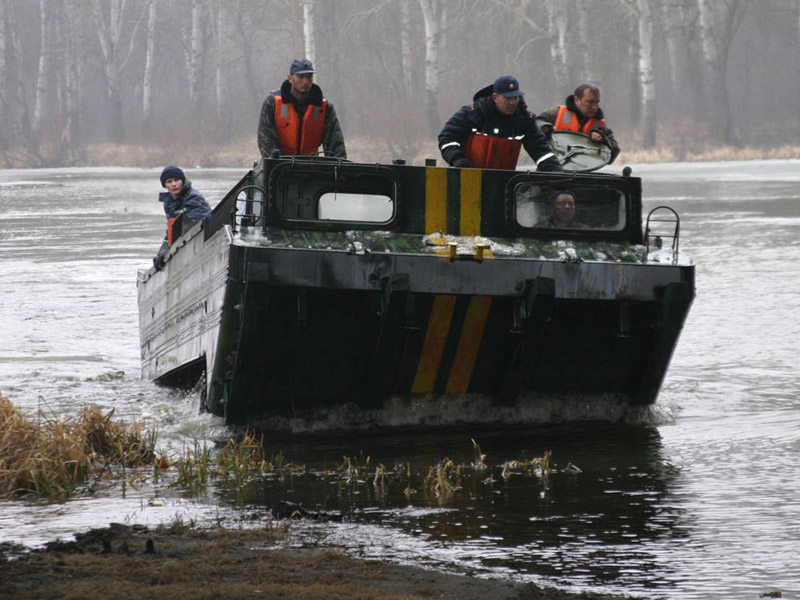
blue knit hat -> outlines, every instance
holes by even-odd
[[[160,179],[162,187],[166,187],[165,184],[168,179],[176,178],[181,180],[186,181],[186,178],[183,170],[176,166],[168,166],[163,169],[161,174]]]

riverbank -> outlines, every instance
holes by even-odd
[[[142,145],[89,144],[74,157],[72,166],[84,167],[101,165],[108,166],[153,168],[171,164],[178,164],[186,168],[235,168],[248,169],[259,156],[255,138],[246,138],[222,144],[202,140],[195,144],[171,145],[167,139],[162,144]],[[614,163],[618,166],[644,163],[738,161],[800,158],[800,145],[788,145],[759,147],[749,146],[734,147],[717,145],[693,150],[684,145],[662,145],[654,149],[624,148]],[[397,158],[405,159],[409,164],[423,164],[426,158],[435,158],[439,164],[443,164],[434,138],[397,151],[402,155],[391,152],[385,144],[378,143],[373,139],[347,139],[348,158],[354,161],[371,163],[375,162],[388,163]],[[532,168],[530,160],[524,153],[520,158],[520,168]]]
[[[53,541],[43,549],[25,552],[14,558],[14,547],[0,546],[0,579],[3,583],[2,597],[9,600],[38,599],[136,599],[157,597],[161,600],[220,598],[290,598],[294,600],[379,599],[405,600],[438,599],[467,600],[617,600],[625,597],[590,593],[573,593],[500,579],[484,579],[371,560],[354,559],[338,551],[324,548],[290,548],[284,542],[285,527],[239,530],[190,528],[174,525],[154,530],[116,524],[76,535],[74,541]]]

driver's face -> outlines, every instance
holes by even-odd
[[[571,222],[575,214],[575,202],[573,196],[570,194],[561,194],[554,200],[554,221],[562,223],[567,223]]]

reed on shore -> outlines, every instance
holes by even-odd
[[[59,417],[41,410],[35,415],[26,414],[0,393],[0,496],[20,496],[31,495],[54,500],[68,498],[82,486],[89,489],[105,480],[125,475],[126,469],[133,469],[154,463],[155,457],[156,430],[143,430],[140,423],[129,423],[113,419],[114,409],[104,413],[98,405],[87,406],[77,416]]]

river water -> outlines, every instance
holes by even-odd
[[[113,521],[153,525],[177,518],[199,522],[266,523],[266,505],[280,498],[345,517],[338,523],[299,522],[291,533],[291,544],[331,544],[360,557],[378,558],[489,577],[507,577],[575,590],[625,593],[644,598],[754,598],[777,591],[785,598],[800,598],[800,379],[796,365],[800,350],[800,191],[800,160],[636,165],[633,173],[643,178],[646,209],[665,204],[681,213],[681,250],[697,263],[697,295],[657,403],[648,411],[624,415],[611,405],[605,422],[578,402],[558,413],[553,406],[518,421],[487,427],[463,426],[443,432],[408,428],[338,434],[319,432],[268,437],[268,451],[307,467],[302,475],[258,481],[236,500],[218,489],[193,499],[149,483],[56,504],[0,500],[0,539],[33,546]],[[93,402],[123,418],[158,426],[160,450],[177,453],[196,442],[218,440],[230,433],[218,418],[197,412],[198,394],[164,389],[140,379],[135,275],[156,252],[165,228],[157,170],[95,168],[0,171],[0,393],[30,413],[73,414]],[[188,175],[213,205],[243,173],[239,170],[188,170]],[[455,490],[437,495],[421,484],[426,472],[446,458],[463,467]],[[502,474],[504,464],[540,456],[550,450],[553,471],[546,479],[520,467]],[[330,474],[346,455],[363,466],[370,456],[368,476],[345,481]],[[372,478],[379,463],[396,472],[411,469],[415,481],[381,486]],[[443,410],[480,417],[487,408],[480,399],[466,398]],[[476,471],[473,440],[479,444],[488,469]],[[394,422],[403,422],[403,404],[394,407]],[[563,471],[569,462],[581,472]]]

